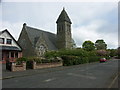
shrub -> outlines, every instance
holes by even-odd
[[[99,61],[100,57],[96,56],[93,56],[89,57],[89,63],[94,62],[95,62]]]
[[[82,58],[81,59],[80,65],[81,64],[88,63],[89,61],[88,57],[84,57]]]
[[[17,58],[16,60],[16,64],[19,65],[24,61],[25,61],[26,63],[27,59],[26,57],[20,57],[22,58]]]
[[[107,55],[107,51],[105,50],[97,50],[96,52],[98,56],[106,56]]]
[[[88,52],[82,49],[74,49],[70,50],[64,50],[54,51],[50,51],[45,53],[45,57],[50,58],[57,57],[61,57],[65,55],[68,56],[75,56],[84,57],[88,56]]]
[[[22,58],[19,58],[15,61],[27,61],[27,58],[25,57],[20,57]]]
[[[79,62],[80,58],[77,56],[62,56],[63,62],[64,67],[65,66],[76,65],[80,64],[80,60]]]
[[[45,53],[45,57],[50,58],[56,57],[60,55],[59,54],[58,51],[49,51]]]

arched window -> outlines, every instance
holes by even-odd
[[[38,56],[43,56],[46,51],[46,49],[45,45],[41,44],[38,48]]]

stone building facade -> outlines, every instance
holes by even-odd
[[[71,40],[72,42],[71,31],[71,23],[72,25],[71,21],[66,12],[63,7],[63,10],[59,16],[59,17],[56,22],[57,24],[57,48],[60,49],[62,48],[67,49],[71,49],[72,48],[72,44]]]
[[[23,50],[23,56],[41,56],[39,57],[43,56],[46,51],[56,50],[63,49],[71,49],[73,48],[74,40],[72,39],[71,30],[71,25],[72,23],[68,15],[65,10],[66,9],[63,9],[56,22],[57,24],[57,34],[52,33],[48,32],[47,32],[43,30],[38,29],[27,26],[25,22],[23,25],[23,27],[21,33],[19,37],[18,42],[21,46]]]

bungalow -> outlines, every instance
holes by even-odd
[[[17,58],[22,57],[22,49],[15,39],[13,37],[8,31],[7,29],[0,32],[0,59],[2,62],[6,62],[6,60],[13,61]]]

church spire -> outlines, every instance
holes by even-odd
[[[63,10],[65,10],[65,7],[63,7]]]
[[[67,13],[66,12],[64,6],[63,9],[56,22],[56,23],[63,22],[65,21],[70,23],[71,25],[72,23]]]

